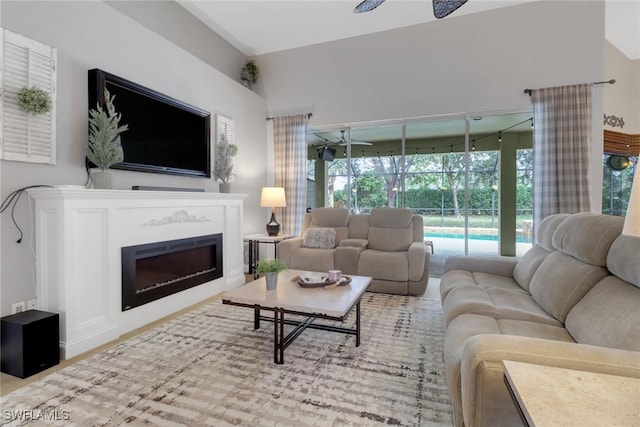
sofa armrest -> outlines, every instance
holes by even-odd
[[[291,257],[295,249],[301,248],[303,244],[303,237],[297,237],[289,239],[283,240],[278,244],[278,258],[282,260],[288,268],[291,268]]]
[[[427,252],[426,247],[423,242],[413,242],[409,247],[407,256],[408,258],[408,281],[420,281],[423,277],[425,269],[425,263],[428,261],[426,256]]]
[[[518,258],[504,257],[489,257],[467,256],[460,256],[454,255],[452,256],[448,256],[445,262],[444,269],[445,273],[452,270],[461,270],[491,274],[509,277],[513,277],[513,270],[518,262]]]
[[[339,246],[343,246],[356,247],[360,248],[365,249],[368,247],[368,241],[369,240],[365,239],[347,238],[349,239],[344,239],[339,242]]]
[[[506,419],[519,417],[503,379],[504,373],[503,361],[506,360],[599,373],[636,378],[640,378],[640,352],[636,352],[582,344],[516,336],[487,334],[474,336],[467,341],[463,350],[461,370],[461,387],[464,424],[470,426],[483,426],[500,425]]]

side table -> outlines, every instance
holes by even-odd
[[[282,241],[295,237],[291,234],[285,234],[274,236],[270,236],[263,234],[253,234],[251,235],[244,236],[244,241],[248,243],[249,267],[248,273],[253,275],[257,279],[256,269],[259,258],[259,249],[261,243],[273,244],[274,248],[274,256],[278,258],[278,244]]]
[[[504,360],[503,362],[505,369],[504,380],[525,426],[545,427],[568,426],[598,426],[610,425],[627,426],[636,425],[640,418],[640,407],[638,403],[640,388],[640,379],[628,377],[517,362]]]

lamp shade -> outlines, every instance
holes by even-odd
[[[284,188],[280,187],[263,187],[262,190],[260,204],[261,207],[286,207],[286,201]]]
[[[640,174],[638,166],[636,164],[636,169],[626,213],[625,221],[622,234],[630,236],[640,237]]]

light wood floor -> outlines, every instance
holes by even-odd
[[[40,379],[58,370],[122,342],[176,317],[198,308],[212,301],[220,299],[222,295],[215,296],[179,311],[156,321],[123,335],[116,340],[105,344],[90,351],[66,360],[62,360],[59,364],[27,378],[23,379],[4,373],[0,374],[0,396],[3,396],[17,389]],[[440,278],[430,278],[426,293],[423,297],[430,298],[439,299],[439,290]],[[246,281],[251,281],[253,277],[246,275]]]

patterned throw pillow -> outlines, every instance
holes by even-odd
[[[309,228],[304,232],[303,239],[303,247],[311,248],[330,249],[335,248],[335,238],[336,234],[335,229],[331,228]]]

